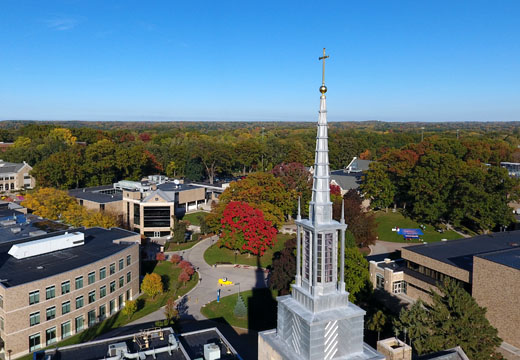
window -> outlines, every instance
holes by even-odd
[[[31,352],[36,350],[40,349],[41,345],[41,341],[40,334],[38,333],[30,336],[29,337],[29,349]]]
[[[95,272],[92,272],[88,274],[88,284],[90,285],[94,283],[95,281]]]
[[[62,295],[70,292],[70,281],[64,281],[66,282],[62,282],[61,287],[61,291]]]
[[[75,289],[77,290],[83,288],[83,276],[78,276],[80,277],[76,277],[75,282]]]
[[[376,274],[376,288],[379,289],[384,289],[384,276],[380,274]]]
[[[80,296],[76,298],[76,309],[78,309],[84,306],[84,297],[82,296]]]
[[[69,321],[66,322],[61,324],[61,338],[64,339],[70,336],[71,334],[71,322]]]
[[[52,328],[46,330],[46,344],[47,346],[56,342],[56,327],[52,327]]]
[[[99,272],[99,279],[101,280],[105,278],[106,276],[106,267],[104,267],[100,269]]]
[[[140,226],[140,205],[138,204],[134,204],[134,225]]]
[[[75,318],[75,329],[76,333],[82,330],[84,325],[84,317],[82,316],[80,316]]]
[[[100,320],[104,320],[106,316],[106,305],[101,305],[99,308],[99,316]]]
[[[88,312],[88,325],[89,327],[96,323],[96,314],[95,310],[92,310]]]
[[[49,308],[47,308],[46,313],[46,321],[54,319],[56,316],[56,308],[57,307],[53,306]]]
[[[2,317],[0,317],[0,330],[2,330],[3,332],[5,324],[4,322],[4,318]]]
[[[113,280],[110,284],[110,293],[113,293],[116,289],[116,282],[114,281]]]
[[[55,285],[46,288],[46,300],[47,300],[51,299],[55,297]]]
[[[95,290],[94,290],[90,292],[89,291],[88,298],[89,304],[95,302]]]
[[[4,307],[3,296],[0,295],[0,308],[3,308]]]
[[[30,305],[34,304],[39,303],[39,290],[35,290],[37,291],[30,292],[29,295],[29,305]]]
[[[110,264],[109,271],[110,271],[110,275],[113,275],[115,273],[116,269],[115,263],[111,263],[113,264]]]
[[[120,294],[118,298],[118,306],[119,310],[123,308],[124,300],[123,294]]]
[[[304,255],[303,257],[304,279],[309,280],[310,274],[309,270],[310,268],[310,232],[305,230],[304,235]]]
[[[126,279],[127,283],[130,283],[131,279],[131,272],[128,272],[126,276]]]
[[[119,279],[119,288],[123,287],[124,285],[124,278],[122,275]]]
[[[70,301],[65,301],[67,302],[62,303],[62,315],[66,314],[70,312]]]
[[[131,300],[130,291],[130,290],[129,288],[126,292],[126,300]]]
[[[40,313],[39,311],[30,314],[30,326],[38,325],[40,322]]]
[[[131,263],[131,255],[127,255],[126,260],[126,264],[128,267]]]
[[[124,259],[120,259],[119,262],[119,270],[122,270],[124,267]]]
[[[399,294],[402,293],[406,294],[406,282],[404,281],[397,281],[393,283],[393,293]]]
[[[100,211],[104,211],[105,209],[105,204],[100,204]]]
[[[111,315],[116,311],[115,303],[115,299],[114,299],[109,302],[109,311]]]
[[[332,282],[333,280],[333,234],[331,233],[327,233],[326,232],[325,237],[324,262],[324,278],[325,282]]]
[[[102,286],[100,289],[100,298],[104,298],[106,295],[106,286]]]
[[[161,207],[150,206],[143,208],[144,227],[171,227],[171,219],[170,208],[169,206]]]

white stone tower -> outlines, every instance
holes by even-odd
[[[309,219],[301,219],[299,203],[297,221],[297,266],[295,282],[290,295],[278,297],[278,306],[277,329],[259,333],[259,359],[329,360],[334,359],[384,359],[384,357],[363,342],[363,319],[366,312],[348,301],[348,294],[345,290],[344,271],[345,224],[343,210],[340,223],[332,219],[332,203],[330,199],[330,176],[328,152],[328,146],[325,74],[325,60],[328,57],[323,49],[323,68],[319,116],[317,130],[312,199],[309,204]],[[338,279],[338,256],[340,260]]]

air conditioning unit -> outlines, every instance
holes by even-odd
[[[204,359],[207,360],[219,360],[221,357],[220,347],[217,345],[213,343],[209,343],[204,345]]]
[[[121,356],[128,352],[128,350],[127,346],[125,342],[119,342],[121,343],[117,343],[109,345],[108,352],[108,356],[111,357],[121,355]]]

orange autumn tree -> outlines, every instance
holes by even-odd
[[[276,239],[277,230],[273,227],[271,222],[266,220],[261,210],[255,209],[244,202],[229,202],[225,208],[221,222],[222,227],[219,241],[220,245],[231,249],[240,251],[242,253],[250,253],[262,256],[267,249],[274,246]]]

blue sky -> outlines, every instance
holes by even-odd
[[[192,1],[70,0],[56,1],[0,0],[0,119],[71,120],[268,120],[316,121],[319,104],[318,88],[321,82],[321,66],[318,59],[324,46],[331,57],[327,64],[328,108],[331,121],[371,120],[394,121],[520,121],[520,21],[520,0],[483,1],[416,1]]]

